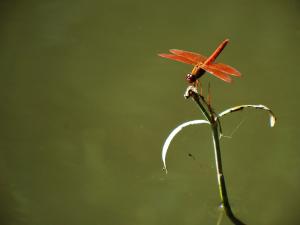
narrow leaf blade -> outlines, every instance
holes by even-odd
[[[162,150],[162,154],[163,168],[167,174],[166,160],[166,157],[169,146],[174,137],[185,127],[192,125],[201,124],[208,124],[210,123],[206,120],[194,120],[186,122],[182,124],[181,124],[174,129],[169,135],[165,141]]]
[[[273,112],[267,107],[264,105],[260,104],[258,105],[241,105],[234,107],[228,109],[220,113],[219,114],[218,116],[219,118],[230,113],[243,110],[245,108],[252,108],[264,110],[268,112],[269,114],[269,118],[270,126],[273,127],[275,126],[276,118]]]

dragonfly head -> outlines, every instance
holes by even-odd
[[[197,80],[196,76],[195,76],[190,73],[189,72],[186,76],[186,80],[190,83],[193,83]]]

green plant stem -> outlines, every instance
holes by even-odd
[[[225,183],[225,179],[223,171],[221,154],[220,145],[220,141],[219,143],[220,136],[219,129],[221,128],[220,121],[217,119],[216,114],[211,107],[205,100],[203,96],[201,96],[193,90],[188,90],[189,96],[192,96],[194,100],[197,104],[203,114],[210,123],[212,131],[213,142],[214,146],[215,161],[216,165],[217,175],[219,190],[220,195],[221,199],[221,203],[224,209],[226,214],[231,221],[235,224],[244,225],[242,224],[245,224],[235,217],[231,209],[228,197]]]

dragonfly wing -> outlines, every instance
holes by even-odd
[[[177,61],[188,64],[195,65],[196,63],[184,57],[177,55],[170,54],[166,54],[162,53],[163,54],[157,54],[161,57],[166,58],[176,61]]]
[[[185,58],[195,63],[195,64],[200,63],[204,63],[206,60],[208,58],[200,54],[192,52],[181,50],[176,49],[173,49],[169,50],[169,51],[174,54]]]
[[[231,79],[229,75],[225,73],[220,71],[220,70],[212,68],[209,64],[209,66],[205,65],[200,66],[206,71],[210,73],[220,79],[228,83],[231,83]]]
[[[229,75],[240,77],[241,75],[241,73],[234,68],[225,64],[221,63],[212,63],[214,64],[210,64],[209,67],[213,69],[218,70],[224,73],[231,74]]]

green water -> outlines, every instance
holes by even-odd
[[[240,104],[264,104],[272,108],[278,118],[278,122],[274,128],[268,128],[268,118],[265,112],[249,110],[222,119],[224,132],[228,136],[242,120],[242,124],[231,139],[221,139],[224,168],[230,201],[237,217],[247,224],[266,225],[299,224],[300,154],[298,116],[300,112],[299,101],[299,51],[300,29],[299,2],[290,0],[266,1],[210,1],[194,0],[180,1],[143,0],[116,1],[76,0],[47,1],[30,0],[26,1],[1,1],[0,6],[0,98],[1,102],[0,201],[0,220],[3,225],[85,225],[103,224],[182,225],[217,224],[220,214],[218,193],[213,151],[209,128],[204,126],[187,128],[172,143],[168,157],[168,176],[162,172],[161,147],[169,132],[178,124],[189,120],[203,118],[192,100],[184,100],[183,94],[187,85],[184,79],[185,74],[191,70],[190,66],[157,57],[157,53],[164,52],[171,48],[185,49],[209,55],[223,39],[228,38],[232,41],[217,59],[235,67],[243,74],[242,78],[236,78],[232,84],[227,84],[207,74],[203,77],[204,90],[210,80],[213,107],[218,111]],[[232,224],[224,216],[220,224]],[[194,159],[187,155],[193,154]]]

